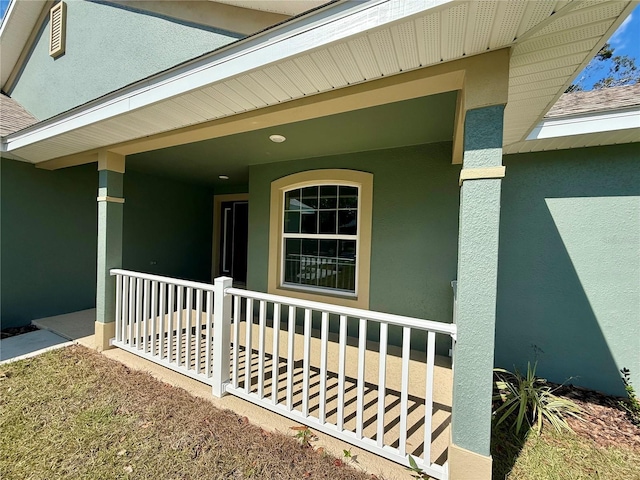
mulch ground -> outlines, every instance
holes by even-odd
[[[0,339],[3,339],[30,332],[38,330],[38,328],[32,325],[25,325],[27,326],[16,327],[12,327],[0,330]]]
[[[640,427],[632,423],[627,413],[619,403],[625,399],[606,395],[602,393],[573,386],[562,386],[555,393],[560,396],[574,401],[583,411],[582,420],[572,418],[568,418],[568,422],[572,429],[580,436],[593,440],[600,447],[620,446],[626,446],[640,451]]]

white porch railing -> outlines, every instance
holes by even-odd
[[[111,270],[117,281],[115,345],[210,384],[214,395],[232,394],[391,460],[408,466],[409,454],[431,476],[440,479],[448,478],[445,442],[444,457],[431,450],[435,435],[442,443],[448,418],[443,421],[447,406],[438,402],[434,411],[434,382],[436,366],[436,334],[448,335],[455,344],[456,329],[454,325],[266,294],[233,288],[229,278],[218,278],[213,285],[191,282],[121,270]]]
[[[213,366],[212,342],[213,334],[213,314],[214,286],[212,285],[117,269],[113,269],[110,274],[116,276],[116,309],[114,345],[201,381],[212,384]]]

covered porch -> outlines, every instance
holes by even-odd
[[[508,55],[499,51],[275,106],[98,151],[98,269],[94,347],[104,351],[114,346],[212,386],[214,396],[228,393],[403,465],[412,457],[435,478],[473,478],[474,471],[490,472],[489,423],[498,226],[504,93],[478,94],[472,87],[493,78],[505,83]],[[459,281],[457,327],[454,323],[452,280]],[[216,291],[212,280],[226,274],[236,282]],[[287,139],[274,144],[272,135]]]

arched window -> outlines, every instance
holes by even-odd
[[[346,170],[315,170],[285,177],[272,183],[270,253],[269,292],[303,298],[368,308],[371,227],[372,174]]]

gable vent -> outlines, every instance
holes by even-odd
[[[62,1],[50,9],[50,48],[49,55],[55,58],[61,55],[65,52],[66,28],[66,4]]]

